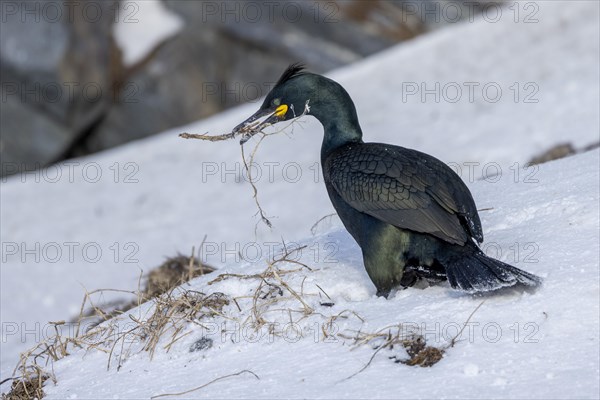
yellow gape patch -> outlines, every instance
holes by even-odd
[[[288,108],[288,106],[284,104],[282,104],[276,109],[274,115],[280,118],[284,116],[287,112]]]

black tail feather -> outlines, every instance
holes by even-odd
[[[539,286],[542,282],[542,278],[487,256],[478,249],[472,255],[452,258],[444,262],[447,277],[450,284],[453,288],[468,292],[484,292],[521,284],[528,286]]]

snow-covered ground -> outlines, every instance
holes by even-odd
[[[588,184],[599,180],[599,151],[544,165],[535,184],[514,184],[512,176],[505,176],[494,185],[476,184],[472,188],[479,201],[495,208],[482,214],[490,252],[502,249],[502,259],[547,278],[544,287],[530,294],[516,289],[481,297],[461,294],[444,285],[422,289],[412,288],[396,292],[387,300],[374,296],[374,289],[362,266],[360,253],[347,233],[337,229],[308,241],[298,260],[313,268],[282,277],[316,312],[302,319],[302,305],[284,290],[284,300],[264,316],[283,332],[283,337],[271,336],[265,326],[258,334],[244,321],[251,314],[252,296],[260,281],[229,279],[207,286],[213,275],[198,279],[184,289],[210,293],[221,292],[239,298],[240,313],[233,303],[223,309],[225,316],[199,320],[203,327],[190,324],[188,333],[167,352],[159,351],[150,363],[148,352],[117,350],[112,358],[113,367],[106,372],[107,354],[81,351],[54,365],[59,384],[47,386],[47,398],[147,398],[160,394],[181,392],[241,370],[252,370],[261,380],[249,374],[233,377],[187,396],[205,398],[499,398],[595,398],[599,392],[599,346],[598,317],[600,310],[598,272],[598,186]],[[470,321],[456,347],[447,350],[444,359],[430,369],[395,364],[390,356],[406,357],[402,350],[382,350],[365,371],[347,380],[367,363],[375,350],[369,344],[353,349],[352,342],[335,335],[355,336],[357,331],[372,333],[392,324],[403,324],[407,330],[418,326],[430,345],[444,347],[454,337],[481,301],[486,300]],[[265,261],[228,266],[221,273],[259,274],[267,267]],[[190,352],[190,346],[203,337],[214,341],[211,349]],[[320,254],[309,247],[315,243],[332,250]],[[296,264],[284,264],[280,269],[298,269]],[[167,333],[159,348],[173,340]],[[121,356],[125,360],[119,373],[116,367]],[[331,316],[346,316],[328,325]],[[131,313],[137,317],[147,315],[138,309]],[[333,336],[326,338],[322,329]],[[321,303],[335,303],[331,308]]]
[[[190,354],[187,349],[200,333],[195,331],[165,353],[160,349],[150,363],[146,352],[128,357],[120,371],[106,369],[106,355],[100,353],[74,354],[54,365],[58,383],[44,388],[50,398],[146,398],[155,394],[180,392],[247,368],[260,376],[260,381],[247,373],[211,385],[188,396],[213,397],[481,397],[596,398],[599,392],[599,281],[598,150],[524,171],[527,159],[559,142],[570,141],[578,148],[598,140],[600,106],[598,64],[600,38],[597,2],[570,2],[566,7],[553,2],[537,2],[536,23],[525,23],[523,16],[533,11],[522,6],[517,23],[514,12],[505,9],[498,22],[482,19],[435,32],[329,74],[346,88],[355,102],[366,140],[393,143],[431,153],[457,169],[472,191],[481,212],[488,253],[546,278],[545,285],[535,293],[508,291],[488,297],[471,321],[478,324],[435,367],[424,369],[392,363],[386,350],[379,353],[367,370],[343,382],[367,363],[374,350],[366,345],[351,351],[349,340],[332,343],[309,335],[300,340],[223,341],[218,334],[211,349]],[[301,323],[318,331],[328,317],[350,309],[362,317],[340,321],[339,331],[373,331],[392,324],[423,324],[431,344],[442,347],[455,327],[463,323],[483,298],[463,295],[444,286],[400,291],[386,300],[374,297],[375,290],[363,270],[359,251],[335,217],[322,223],[313,238],[309,229],[320,218],[332,212],[320,174],[319,155],[322,128],[309,117],[289,135],[276,135],[263,142],[257,154],[259,200],[275,226],[272,230],[259,223],[249,184],[245,180],[238,146],[235,142],[208,143],[178,139],[177,132],[225,133],[257,109],[257,102],[161,135],[51,168],[41,173],[11,177],[1,185],[2,250],[1,287],[2,354],[1,379],[10,376],[19,354],[51,332],[47,322],[70,318],[78,313],[85,288],[136,289],[140,270],[147,271],[178,252],[187,254],[204,241],[202,259],[229,272],[249,274],[263,269],[277,241],[306,243],[302,258],[315,272],[302,271],[289,278],[296,288],[304,281],[306,294],[320,293],[317,284],[332,298],[333,308],[320,306],[317,295],[310,305],[326,316],[312,315]],[[205,292],[221,291],[232,296],[247,294],[257,283],[229,280],[206,287],[208,277],[194,281],[191,287]]]

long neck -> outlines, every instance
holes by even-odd
[[[321,150],[322,157],[327,155],[332,151],[344,145],[351,143],[362,143],[362,132],[353,104],[352,106],[352,112],[345,116],[336,118],[331,118],[326,121],[320,120],[324,128],[324,135]],[[344,114],[338,114],[339,117]]]
[[[351,143],[358,143],[362,142],[362,132],[354,104],[345,89],[335,82],[327,78],[320,77],[314,103],[311,98],[311,109],[310,114],[319,120],[324,128],[324,134],[321,151],[321,158],[325,157],[332,151],[341,146]]]

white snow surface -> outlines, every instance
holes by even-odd
[[[216,332],[211,349],[190,353],[188,347],[204,333],[196,326],[167,352],[159,349],[151,362],[146,352],[128,354],[119,372],[114,365],[107,371],[107,354],[76,352],[53,365],[58,384],[46,383],[47,398],[145,398],[164,393],[181,392],[244,369],[253,370],[261,379],[245,374],[217,382],[184,397],[215,398],[404,398],[427,397],[476,398],[599,398],[599,154],[597,150],[524,170],[527,159],[559,142],[570,141],[578,148],[599,139],[598,2],[538,2],[537,23],[516,22],[508,10],[496,24],[483,20],[448,27],[329,74],[344,86],[355,102],[366,141],[388,142],[427,152],[457,168],[471,190],[480,210],[488,254],[546,278],[542,288],[532,292],[513,289],[485,296],[464,295],[443,285],[397,291],[386,300],[378,297],[362,266],[360,251],[337,218],[325,219],[313,237],[309,229],[320,218],[333,212],[320,175],[319,156],[322,127],[309,116],[288,135],[274,135],[263,142],[257,153],[259,200],[275,226],[272,230],[259,223],[250,185],[245,181],[237,142],[210,143],[179,139],[177,132],[225,133],[256,110],[259,101],[163,134],[40,172],[13,177],[2,183],[1,378],[9,377],[20,353],[50,333],[47,322],[71,318],[78,314],[84,291],[102,288],[136,290],[141,269],[146,272],[177,252],[187,254],[204,241],[202,258],[224,272],[251,274],[264,270],[274,242],[307,244],[301,260],[312,268],[289,276],[291,286],[306,293],[311,306],[320,313],[299,321],[305,337],[298,339],[233,340]],[[318,333],[329,317],[346,310],[354,313],[334,327],[339,333],[371,332],[398,323],[423,327],[430,345],[443,347],[484,298],[462,339],[432,368],[410,367],[388,359],[403,352],[380,351],[366,370],[347,380],[367,363],[374,351],[372,345],[352,346],[352,340],[327,341]],[[437,81],[449,88],[474,84],[501,87],[503,94],[497,103],[488,102],[476,89],[472,103],[465,92],[457,102],[405,94],[414,84],[434,88]],[[251,294],[257,282],[231,279],[207,286],[216,274],[194,280],[187,289],[241,296]],[[317,284],[331,297],[334,307],[319,306],[325,299]],[[522,102],[533,86],[537,103]],[[510,88],[516,81],[521,91],[517,102]],[[283,325],[292,317],[275,313],[273,317]],[[240,299],[241,314],[248,313],[250,303]],[[150,304],[130,312],[143,317]],[[234,316],[238,307],[229,304],[224,313]],[[106,294],[101,301],[124,297]]]
[[[143,1],[123,1],[119,6],[119,11],[116,17],[113,32],[116,41],[122,52],[124,65],[130,66],[139,61],[151,51],[162,41],[174,35],[182,29],[184,22],[180,16],[166,8],[161,0],[145,0]]]

